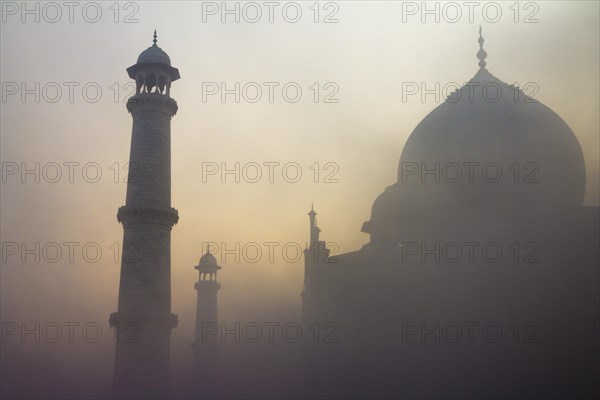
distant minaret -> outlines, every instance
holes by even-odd
[[[119,208],[116,219],[123,224],[124,233],[118,304],[118,311],[110,315],[109,324],[116,330],[117,340],[114,364],[113,393],[114,398],[169,398],[170,352],[170,332],[177,324],[177,316],[171,313],[170,240],[172,226],[178,222],[178,211],[171,207],[171,141],[170,122],[177,110],[177,104],[170,96],[171,83],[180,78],[178,70],[171,65],[168,55],[156,45],[157,39],[155,30],[153,45],[141,53],[136,64],[127,69],[128,74],[136,83],[136,93],[127,101],[127,108],[133,119],[126,201],[125,206]]]
[[[310,320],[315,314],[318,294],[318,276],[320,269],[326,261],[330,254],[330,250],[326,246],[326,242],[319,240],[320,229],[317,225],[316,220],[316,212],[311,204],[311,210],[308,214],[310,223],[310,242],[308,246],[304,251],[305,263],[305,267],[304,286],[302,294],[303,312],[303,319],[306,321]]]
[[[308,213],[310,221],[310,247],[313,247],[317,242],[318,244],[320,229],[316,224],[316,217],[317,213],[314,211],[314,207],[312,203],[311,206],[311,211]]]
[[[197,292],[197,307],[195,337],[192,347],[194,351],[194,362],[198,375],[198,394],[202,397],[215,397],[218,379],[219,355],[219,334],[217,300],[217,293],[221,286],[217,281],[217,271],[221,269],[217,264],[216,259],[210,252],[207,245],[207,253],[201,257],[199,264],[193,267],[199,271],[199,279],[194,286]]]

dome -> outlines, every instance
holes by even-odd
[[[171,62],[169,57],[166,52],[165,52],[155,44],[148,48],[141,53],[138,58],[137,61],[138,64],[145,63],[159,63],[164,64],[171,67]]]
[[[157,42],[156,29],[154,33],[153,45],[142,52],[137,59],[137,63],[127,69],[129,77],[139,82],[144,82],[144,76],[149,73],[168,76],[172,83],[180,78],[180,74],[177,68],[172,67],[170,58],[167,53],[157,46]]]
[[[211,254],[210,253],[206,253],[201,257],[199,261],[199,265],[213,266],[217,266],[217,262],[215,257]]]
[[[476,215],[502,212],[506,214],[559,211],[582,205],[585,189],[585,167],[581,147],[573,132],[563,120],[549,108],[527,95],[519,88],[501,81],[486,69],[485,52],[482,48],[478,54],[480,69],[470,81],[455,91],[419,123],[407,140],[400,158],[397,183],[387,188],[374,202],[371,219],[363,227],[364,232],[382,234],[398,229],[400,221],[423,218],[433,214]],[[480,48],[484,40],[480,37]]]
[[[398,169],[398,184],[411,183],[418,185],[423,193],[457,205],[498,205],[510,207],[551,207],[582,206],[585,189],[585,169],[582,150],[576,137],[566,123],[553,111],[538,101],[527,96],[518,88],[504,83],[482,67],[471,81],[451,95],[419,123],[408,139],[402,152]]]

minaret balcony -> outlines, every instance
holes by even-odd
[[[131,223],[157,223],[171,227],[177,223],[179,218],[177,210],[174,208],[157,208],[141,207],[123,206],[119,208],[116,219],[124,225]]]
[[[141,92],[143,93],[138,93],[128,99],[127,104],[127,110],[132,114],[141,111],[152,111],[165,113],[172,117],[177,113],[178,107],[177,102],[167,95],[157,92]]]

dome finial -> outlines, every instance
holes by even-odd
[[[210,246],[207,242],[206,249],[206,254],[211,254],[210,251]]]
[[[481,69],[483,69],[487,66],[485,60],[487,56],[487,54],[483,47],[484,40],[481,33],[482,31],[481,24],[479,27],[479,37],[478,41],[480,48],[477,54],[477,58],[480,60],[478,64]]]
[[[157,33],[155,28],[153,38],[153,46],[157,46]]]

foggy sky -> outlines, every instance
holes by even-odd
[[[251,243],[280,242],[271,263],[263,245],[263,257],[258,263],[220,261],[219,318],[229,321],[248,321],[280,315],[299,315],[304,261],[286,262],[280,251],[284,243],[297,243],[303,247],[308,238],[308,210],[314,201],[323,240],[337,243],[341,253],[356,250],[368,241],[368,235],[360,232],[361,223],[369,219],[372,203],[385,187],[394,183],[402,147],[415,126],[440,103],[429,95],[424,103],[417,94],[403,102],[402,83],[413,82],[433,88],[436,82],[465,84],[477,72],[477,28],[482,24],[488,70],[506,83],[535,83],[540,90],[534,96],[561,116],[577,136],[585,157],[587,180],[585,205],[599,205],[599,24],[597,2],[539,2],[538,23],[515,23],[506,2],[502,7],[505,14],[498,23],[487,23],[478,11],[471,23],[465,14],[458,23],[421,21],[418,14],[403,22],[401,4],[389,2],[339,2],[338,23],[313,23],[308,3],[302,3],[303,19],[295,24],[285,22],[276,10],[274,23],[220,22],[218,14],[202,22],[202,2],[138,2],[137,23],[115,23],[108,3],[103,3],[103,17],[95,24],[84,21],[76,11],[75,22],[20,22],[19,16],[7,16],[1,27],[1,81],[29,85],[59,82],[64,90],[60,101],[35,103],[30,95],[23,104],[18,93],[1,102],[1,162],[34,163],[94,162],[101,165],[103,176],[96,184],[83,180],[79,166],[71,184],[65,175],[58,183],[34,182],[30,175],[24,184],[18,175],[7,177],[1,191],[2,241],[28,244],[56,242],[98,243],[104,252],[99,262],[86,262],[76,250],[74,262],[68,262],[66,253],[57,263],[23,261],[12,255],[1,266],[2,321],[97,321],[108,331],[108,315],[116,310],[120,262],[115,262],[111,246],[122,241],[122,227],[116,221],[116,210],[125,203],[124,164],[128,162],[132,120],[125,107],[127,75],[125,69],[135,63],[139,53],[152,44],[152,30],[158,30],[158,43],[181,73],[181,80],[174,82],[170,93],[180,107],[172,122],[172,206],[179,210],[180,220],[172,231],[172,307],[181,322],[171,335],[174,360],[191,356],[197,273],[193,268],[204,251],[202,242],[226,243],[230,247]],[[304,92],[298,103],[287,103],[277,89],[274,103],[268,103],[265,87],[258,103],[222,101],[215,95],[202,102],[202,82],[233,83],[297,82]],[[289,183],[281,176],[281,166],[275,170],[274,183],[268,182],[266,166],[258,183],[221,181],[219,174],[202,181],[202,162],[226,163],[232,169],[235,163],[296,162],[303,168],[299,183]],[[313,82],[338,84],[337,103],[313,103]],[[102,88],[102,98],[94,104],[84,100],[80,88],[93,81]],[[324,183],[325,163],[336,163],[338,183]],[[101,362],[110,374],[113,346],[103,341],[106,351]],[[64,82],[80,83],[70,104]],[[120,166],[119,183],[113,182],[113,164]],[[315,161],[320,165],[319,183],[313,182]],[[120,87],[119,102],[113,100],[115,81]]]

